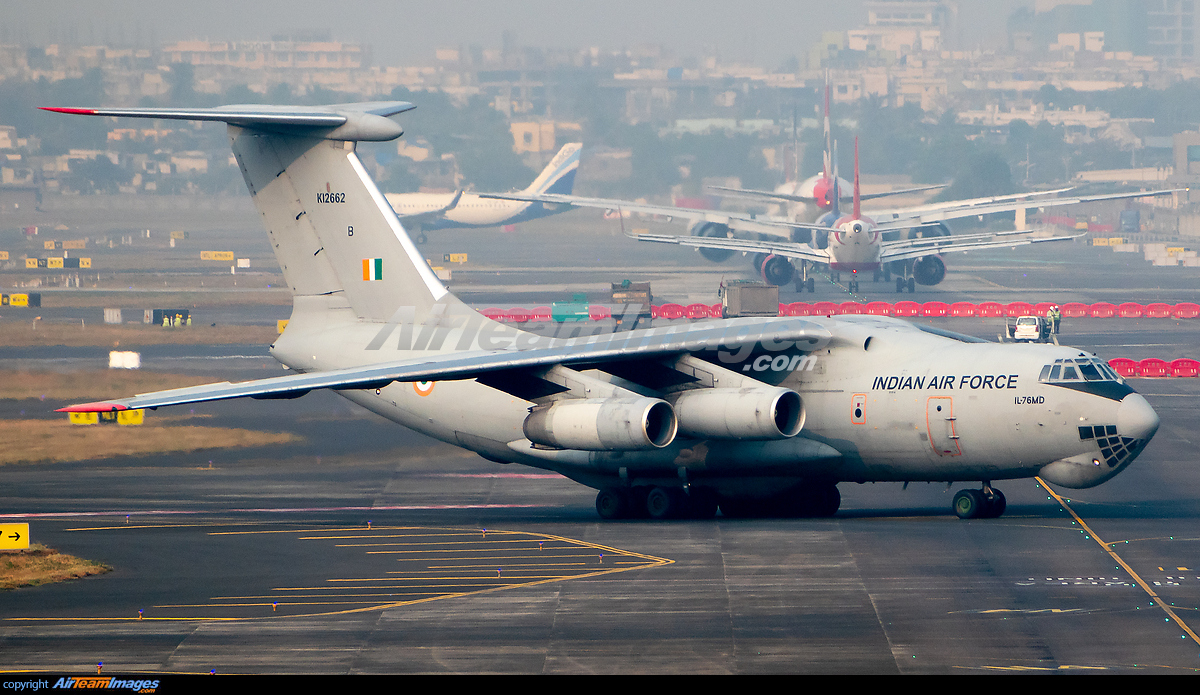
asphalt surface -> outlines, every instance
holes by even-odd
[[[384,421],[327,392],[292,401],[196,405],[205,423],[298,433],[306,441],[285,446],[0,469],[0,521],[30,521],[33,540],[113,566],[114,572],[84,580],[0,593],[0,670],[92,671],[103,660],[106,672],[259,673],[771,673],[1191,672],[1200,667],[1200,467],[1196,458],[1200,379],[1133,380],[1163,419],[1157,435],[1128,471],[1096,489],[1047,491],[1031,480],[1002,482],[1009,509],[1001,519],[960,521],[949,510],[955,488],[923,484],[842,484],[842,508],[832,520],[599,521],[593,491],[541,470],[494,464]],[[695,253],[673,248],[647,250],[608,233],[584,240],[542,226],[528,231],[544,262],[531,262],[520,235],[431,238],[429,253],[470,251],[473,262],[456,271],[455,289],[477,306],[544,303],[582,291],[598,297],[609,281],[651,279],[661,301],[713,301],[720,277],[746,277],[743,263],[708,266]],[[1061,253],[1042,247],[947,257],[947,282],[902,298],[981,301],[1194,301],[1195,269],[1161,268],[1082,245],[1066,245]],[[1111,357],[1198,357],[1200,321],[1114,320],[1064,321],[1064,341]],[[144,355],[144,368],[211,373],[236,365],[236,378],[279,374],[259,346],[197,346]],[[1001,328],[997,319],[929,319],[952,330],[993,338]],[[850,298],[844,288],[825,281],[814,295],[785,292],[784,301]],[[28,400],[0,402],[2,417],[56,405]],[[50,352],[18,356],[25,363],[99,358]],[[862,282],[867,299],[897,300],[893,287]]]

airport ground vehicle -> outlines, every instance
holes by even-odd
[[[499,463],[516,463],[551,470],[596,489],[600,516],[711,517],[719,508],[727,515],[831,515],[840,506],[839,482],[978,481],[981,486],[956,495],[953,511],[963,518],[998,517],[1006,503],[992,481],[1038,476],[1069,488],[1095,486],[1118,474],[1134,460],[1157,430],[1159,419],[1147,402],[1097,358],[1070,347],[998,345],[889,318],[868,316],[743,318],[663,325],[600,336],[547,339],[488,319],[461,302],[439,282],[355,154],[356,141],[395,139],[403,130],[389,117],[414,107],[398,101],[324,107],[224,107],[212,109],[52,109],[77,114],[226,122],[233,151],[294,298],[291,319],[269,351],[295,374],[239,383],[224,382],[71,406],[67,412],[108,412],[238,398],[292,398],[326,388],[386,418]]]

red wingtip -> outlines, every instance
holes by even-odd
[[[44,110],[61,113],[87,115],[96,115],[96,109],[89,109],[66,107],[38,107],[40,110]]]
[[[54,412],[78,413],[81,412],[109,412],[113,411],[128,410],[127,406],[119,404],[106,402],[95,402],[89,403],[73,405],[58,409]]]

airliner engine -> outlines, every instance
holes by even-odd
[[[659,449],[667,446],[674,440],[678,427],[676,416],[670,404],[663,400],[651,398],[608,398],[604,399],[570,399],[534,407],[523,423],[524,434],[531,442],[552,448],[594,451],[626,451]]]
[[[794,436],[803,428],[805,413],[801,396],[791,389],[764,386],[747,388],[714,388],[689,390],[680,394],[674,401],[680,432],[686,436],[704,439],[782,439]]]

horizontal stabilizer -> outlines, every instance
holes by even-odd
[[[391,140],[403,134],[402,128],[387,117],[413,109],[415,104],[398,102],[367,102],[314,107],[263,105],[237,105],[195,109],[38,107],[47,111],[77,115],[206,121],[217,121],[245,128],[281,133],[313,136],[331,140],[380,141]]]

